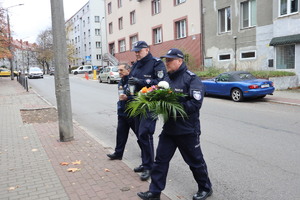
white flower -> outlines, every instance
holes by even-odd
[[[166,89],[169,89],[169,83],[165,81],[161,81],[158,83],[158,87]]]

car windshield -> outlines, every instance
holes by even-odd
[[[115,68],[112,68],[112,72],[118,72],[118,68],[117,67],[113,67]]]
[[[36,71],[40,72],[42,70],[38,68],[30,68],[30,71]]]

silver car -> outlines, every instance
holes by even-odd
[[[34,78],[43,78],[43,71],[38,67],[31,67],[30,69],[29,67],[28,77],[29,79]]]
[[[102,82],[106,82],[110,84],[116,82],[120,81],[120,79],[118,71],[118,67],[116,66],[107,66],[109,67],[105,67],[102,71],[101,70],[98,76],[99,81],[100,83]]]

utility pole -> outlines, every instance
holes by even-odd
[[[65,142],[70,141],[74,139],[73,128],[72,114],[71,103],[70,91],[69,76],[67,65],[67,57],[66,38],[64,17],[63,0],[51,0],[52,27],[53,39],[54,62],[55,70],[55,85],[57,105],[58,111],[59,127],[59,131],[60,141]]]

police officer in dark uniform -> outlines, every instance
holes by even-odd
[[[166,58],[166,66],[168,75],[165,79],[170,85],[170,87],[176,92],[180,92],[187,95],[179,100],[182,104],[188,116],[187,118],[183,119],[179,116],[175,121],[172,117],[164,124],[162,132],[159,138],[155,161],[152,169],[151,178],[151,183],[147,192],[139,192],[138,196],[145,200],[159,200],[161,192],[165,187],[169,164],[177,148],[178,148],[184,160],[189,166],[198,185],[198,192],[193,196],[193,200],[203,200],[212,194],[212,186],[208,174],[207,168],[200,146],[200,128],[199,111],[202,105],[204,89],[200,78],[188,70],[186,65],[183,61],[184,55],[179,49],[170,49],[166,55],[161,57]]]
[[[130,66],[126,63],[121,63],[118,67],[119,77],[120,75],[121,79],[118,84],[119,100],[117,104],[118,122],[117,128],[116,143],[115,152],[111,154],[107,154],[108,157],[112,160],[122,160],[123,155],[127,141],[130,128],[132,129],[135,134],[135,127],[134,118],[128,117],[128,113],[125,112],[126,108],[126,102],[132,98],[129,93],[128,82],[128,77],[130,70]]]
[[[135,86],[134,92],[138,92],[141,88],[145,87],[149,87],[153,85],[157,85],[159,81],[163,80],[166,74],[165,64],[158,58],[154,58],[150,52],[149,47],[145,41],[138,41],[132,49],[135,53],[137,60],[133,65],[130,74],[129,85]],[[146,181],[150,176],[150,175],[154,160],[153,135],[155,131],[156,119],[152,118],[149,112],[147,117],[137,117],[135,123],[136,121],[136,131],[138,135],[138,140],[141,148],[142,164],[138,167],[134,168],[134,172],[142,172],[140,177],[142,181]]]

